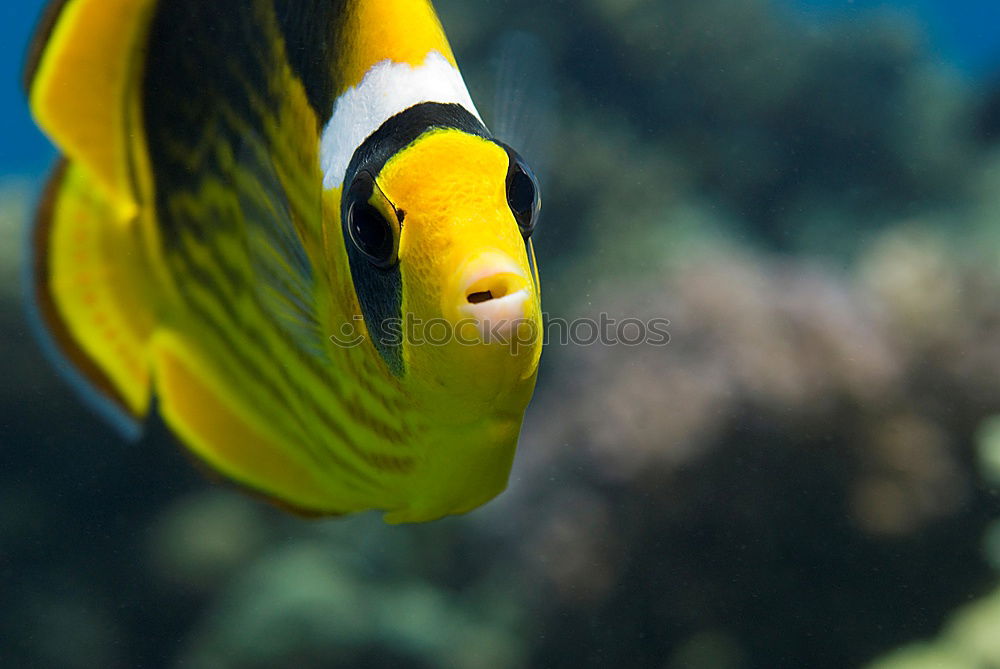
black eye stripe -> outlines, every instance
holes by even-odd
[[[398,258],[398,243],[401,225],[399,212],[385,200],[382,208],[374,206],[373,201],[376,197],[384,197],[370,172],[363,170],[356,172],[344,194],[341,205],[342,219],[342,231],[354,288],[371,341],[392,373],[398,377],[405,373],[401,345],[392,343],[392,324],[402,317],[402,281]],[[392,233],[392,253],[387,253],[383,233],[389,229]]]
[[[387,269],[396,265],[398,261],[398,248],[400,232],[401,217],[398,211],[383,195],[369,172],[363,170],[357,174],[348,192],[345,226],[347,236],[357,249],[375,266],[381,269]],[[394,214],[391,220],[371,202],[377,198],[381,198],[387,210]]]
[[[427,102],[416,105],[390,118],[357,148],[345,174],[344,185],[352,184],[361,171],[366,171],[378,175],[387,161],[432,128],[454,128],[473,135],[489,139],[490,134],[480,121],[460,105]]]

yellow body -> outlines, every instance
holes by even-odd
[[[403,344],[404,374],[393,373],[369,339],[354,348],[336,344],[329,336],[361,323],[362,315],[341,229],[340,188],[323,190],[319,159],[319,120],[293,67],[271,1],[257,0],[245,9],[253,26],[268,37],[259,49],[268,79],[267,105],[252,94],[219,115],[241,129],[239,144],[225,143],[206,126],[195,144],[173,146],[196,182],[189,189],[165,192],[157,180],[150,123],[141,104],[145,51],[157,49],[150,28],[164,0],[68,0],[51,31],[31,80],[30,99],[37,122],[62,149],[68,165],[55,176],[40,216],[35,279],[41,317],[57,347],[84,373],[104,400],[138,422],[155,399],[163,418],[193,453],[229,478],[284,505],[310,513],[335,514],[381,508],[390,522],[420,521],[469,510],[497,495],[506,485],[523,414],[532,392],[541,346],[537,281],[505,194],[509,155],[494,142],[451,128],[430,129],[390,158],[376,179],[380,190],[405,216],[398,244],[403,313],[423,320],[440,319],[468,331],[461,306],[467,298],[460,278],[496,257],[511,267],[509,277],[528,277],[525,316],[535,330],[518,348],[488,343]],[[455,63],[434,12],[427,0],[348,0],[338,21],[341,36],[332,89],[338,95],[359,83],[371,66],[384,60],[418,65],[433,50]],[[301,326],[280,306],[290,297],[304,297],[309,327]],[[305,271],[283,250],[284,240],[303,253]],[[164,217],[187,223],[164,232]],[[203,170],[207,159],[225,178]]]

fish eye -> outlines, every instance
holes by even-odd
[[[510,163],[506,181],[506,188],[508,204],[525,239],[531,236],[537,223],[541,207],[540,193],[537,180],[531,170],[516,152],[508,148]]]
[[[349,200],[345,223],[349,238],[361,253],[376,267],[387,269],[398,263],[398,249],[401,217],[395,208],[387,200],[369,173],[362,171],[355,180],[348,193]]]

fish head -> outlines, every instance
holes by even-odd
[[[390,158],[375,177],[372,192],[381,215],[398,221],[397,240],[383,242],[380,233],[375,241],[400,271],[403,367],[406,375],[422,379],[431,388],[450,389],[472,403],[488,404],[534,380],[542,342],[540,297],[530,237],[540,204],[537,183],[516,152],[496,142],[452,128],[432,128]]]

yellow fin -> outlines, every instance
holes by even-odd
[[[134,216],[136,206],[130,166],[131,142],[135,141],[139,119],[137,96],[131,94],[140,75],[140,47],[144,42],[155,0],[66,0],[53,5],[44,18],[33,45],[25,77],[33,114],[38,124],[72,161],[86,166],[120,219]]]
[[[65,162],[54,172],[39,211],[32,240],[33,272],[29,286],[41,340],[57,364],[90,404],[128,436],[139,436],[138,419],[147,413],[150,400],[150,375],[145,346],[152,329],[153,316],[142,297],[141,254],[135,234],[138,227],[116,224],[113,212],[82,168]]]
[[[280,505],[302,513],[329,515],[343,513],[333,498],[336,492],[316,476],[315,467],[295,458],[293,450],[282,446],[280,441],[269,435],[266,427],[240,409],[238,403],[226,401],[227,393],[210,375],[208,366],[199,361],[197,352],[177,333],[162,329],[155,336],[152,348],[156,373],[159,410],[164,419],[194,454],[212,467],[238,483]]]

